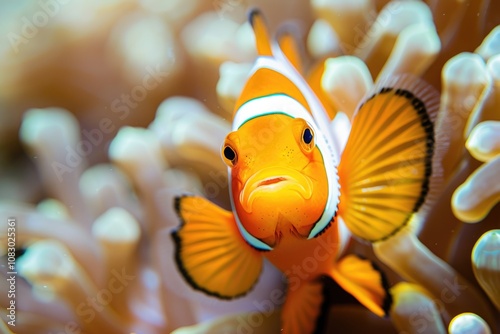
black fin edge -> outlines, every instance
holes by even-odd
[[[254,7],[252,9],[251,7],[248,11],[247,18],[248,16],[248,21],[251,25],[253,28],[254,24],[254,19],[256,15],[261,15],[262,17],[262,13],[258,8]]]
[[[365,100],[356,110],[360,110],[366,102],[378,95],[388,93],[394,91],[395,95],[404,97],[410,102],[420,118],[422,128],[424,129],[427,138],[426,142],[427,150],[425,160],[425,170],[424,179],[420,195],[415,204],[413,210],[403,224],[384,237],[376,240],[364,240],[372,243],[387,240],[396,234],[408,225],[412,217],[424,204],[430,189],[430,180],[433,170],[433,159],[435,152],[435,145],[436,141],[435,136],[435,122],[432,121],[428,113],[424,102],[407,89],[394,87],[384,86]]]
[[[211,291],[202,287],[197,284],[191,276],[183,265],[181,257],[182,245],[182,241],[180,237],[178,232],[185,225],[185,221],[182,217],[180,212],[181,208],[181,202],[183,198],[190,197],[195,197],[192,195],[182,195],[174,197],[174,207],[175,211],[181,222],[180,226],[175,230],[171,232],[171,236],[174,242],[175,248],[175,253],[174,257],[177,267],[184,278],[191,287],[196,290],[217,298],[223,300],[231,300],[239,298],[244,296],[248,294],[257,284],[261,275],[260,274],[252,286],[244,293],[232,296],[228,296],[222,295],[216,292]]]
[[[323,284],[322,291],[323,299],[318,316],[316,320],[315,329],[313,334],[321,334],[325,332],[328,321],[328,316],[332,301],[331,298],[329,284],[334,282],[332,278],[327,276],[321,276],[317,279]]]
[[[374,269],[380,273],[382,286],[386,294],[382,304],[382,308],[385,314],[384,316],[387,317],[389,316],[389,312],[391,307],[393,303],[393,299],[392,295],[390,291],[390,288],[388,280],[384,272],[375,262],[370,260],[373,269]]]

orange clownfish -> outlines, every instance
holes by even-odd
[[[351,254],[338,260],[342,239],[341,221],[355,234],[373,242],[384,239],[402,228],[420,207],[427,195],[432,166],[434,141],[433,123],[436,110],[428,90],[420,84],[408,84],[408,80],[388,80],[389,85],[379,86],[359,107],[354,117],[350,134],[343,152],[333,132],[327,112],[300,72],[299,53],[290,36],[285,35],[275,43],[270,39],[260,12],[251,11],[250,19],[256,38],[258,57],[235,107],[232,132],[228,134],[222,146],[222,157],[228,167],[232,211],[225,210],[201,197],[187,195],[176,198],[175,207],[183,224],[172,234],[176,247],[176,262],[183,275],[193,288],[223,299],[231,299],[246,294],[258,280],[265,257],[289,278],[286,300],[282,310],[282,333],[310,333],[315,332],[324,301],[322,277],[329,277],[379,317],[387,315],[392,299],[382,274],[368,261]]]

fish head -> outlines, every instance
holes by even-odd
[[[248,233],[273,248],[282,237],[290,234],[302,238],[307,238],[324,211],[328,200],[328,181],[322,153],[316,144],[313,126],[301,118],[294,118],[285,114],[275,113],[257,117],[249,120],[227,136],[222,148],[223,159],[230,169],[231,195],[232,203],[241,224]]]

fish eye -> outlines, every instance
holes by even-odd
[[[303,132],[302,138],[305,144],[309,144],[311,143],[313,139],[313,135],[312,130],[308,127],[306,127]]]
[[[237,155],[235,151],[231,146],[227,145],[223,148],[223,155],[226,160],[226,162],[231,168],[236,163],[237,159]]]

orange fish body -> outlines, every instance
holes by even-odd
[[[200,197],[184,196],[176,199],[176,209],[183,223],[173,234],[176,247],[176,262],[187,281],[196,289],[223,299],[235,298],[248,292],[259,277],[264,256],[288,277],[287,297],[282,311],[282,328],[284,333],[313,333],[324,301],[321,277],[330,277],[378,316],[385,316],[392,301],[383,277],[370,262],[352,255],[337,259],[347,237],[343,223],[360,238],[372,241],[384,239],[408,223],[412,214],[420,209],[425,201],[432,179],[435,157],[433,123],[435,116],[432,94],[424,86],[399,79],[380,87],[358,109],[346,147],[342,148],[332,129],[327,111],[298,71],[301,67],[297,50],[289,35],[282,35],[277,44],[271,43],[264,21],[257,11],[250,14],[259,54],[235,108],[233,127],[222,146],[222,156],[228,167],[232,213]]]
[[[335,227],[330,227],[323,234],[312,240],[303,239],[299,239],[294,236],[283,237],[282,242],[271,252],[266,253],[264,256],[289,278],[294,277],[295,281],[302,280],[311,280],[323,275],[329,276],[335,264],[339,252],[340,244],[338,229]]]

